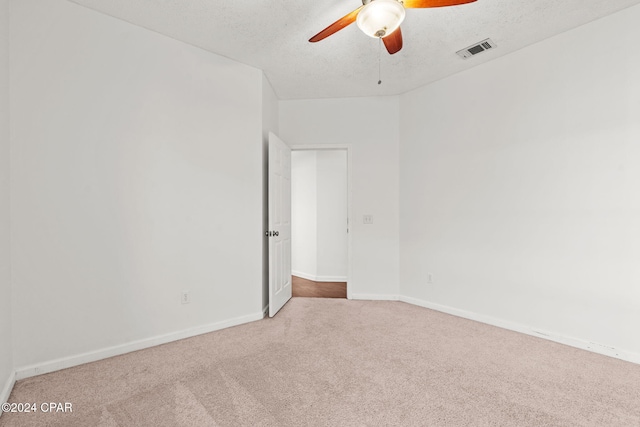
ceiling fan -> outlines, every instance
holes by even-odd
[[[317,42],[324,39],[356,21],[358,26],[365,34],[375,38],[381,38],[389,54],[394,54],[402,49],[403,43],[400,26],[405,16],[405,8],[430,8],[460,5],[474,2],[477,0],[362,0],[363,5],[338,20],[311,38],[309,42]]]

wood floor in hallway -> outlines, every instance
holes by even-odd
[[[332,298],[346,298],[347,295],[346,290],[346,282],[317,282],[301,278],[296,276],[292,276],[292,297],[309,297]]]

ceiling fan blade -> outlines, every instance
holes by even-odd
[[[394,54],[401,50],[403,46],[403,42],[401,30],[399,26],[394,32],[387,36],[382,39],[387,50],[390,54]]]
[[[357,16],[359,12],[364,6],[360,6],[360,7],[341,18],[308,40],[311,42],[317,42],[333,34],[351,24],[356,21]]]
[[[474,2],[477,0],[404,0],[403,4],[405,8],[430,8],[450,6],[460,5]]]

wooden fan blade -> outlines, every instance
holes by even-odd
[[[431,8],[440,7],[453,6],[471,3],[477,0],[404,0],[403,4],[405,8]]]
[[[341,18],[308,40],[311,42],[317,42],[333,34],[351,24],[356,21],[357,16],[359,12],[364,6],[360,6],[360,7]]]
[[[401,50],[403,46],[403,42],[401,30],[399,26],[394,32],[387,36],[382,39],[387,50],[390,54],[394,54]]]

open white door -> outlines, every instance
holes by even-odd
[[[267,234],[269,241],[269,316],[273,317],[292,296],[291,273],[291,149],[273,133],[269,133],[269,140],[268,155],[269,159],[268,204],[269,216],[268,221],[269,227]]]

